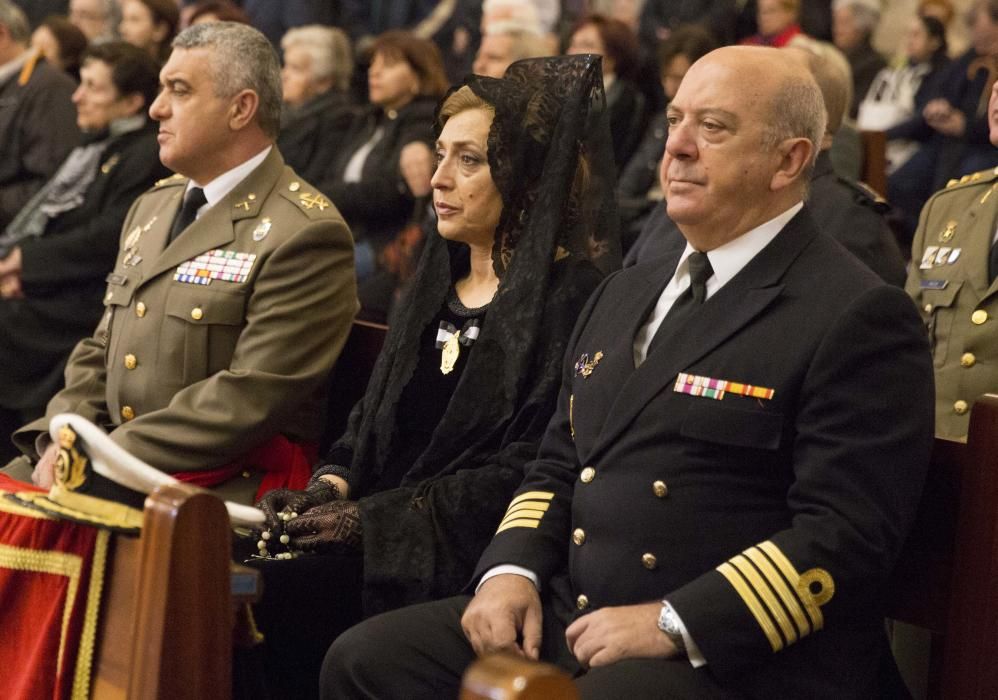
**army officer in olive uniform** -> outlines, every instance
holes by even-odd
[[[166,471],[193,474],[195,484],[218,486],[226,497],[249,502],[262,475],[238,466],[250,450],[279,438],[292,447],[317,438],[317,396],[344,342],[357,307],[350,232],[336,210],[320,193],[285,166],[274,144],[279,122],[281,86],[277,56],[262,34],[241,24],[215,23],[190,28],[174,39],[174,50],[160,76],[162,90],[149,112],[159,123],[160,160],[178,173],[138,199],[126,217],[119,255],[104,298],[106,309],[94,335],[77,345],[66,369],[66,388],[50,400],[46,417],[15,432],[15,443],[29,457],[41,456],[32,476],[40,486],[50,484],[53,450],[45,435],[51,416],[72,411],[105,426],[115,441],[146,462]],[[269,480],[285,464],[267,464]]]
[[[964,440],[968,432],[970,407],[981,394],[998,391],[998,250],[995,244],[998,213],[998,172],[998,168],[963,176],[930,198],[923,209],[912,247],[912,261],[905,288],[920,308],[928,330],[933,353],[936,389],[936,432],[939,436]],[[992,91],[988,109],[991,143],[998,146],[998,87],[997,83]]]

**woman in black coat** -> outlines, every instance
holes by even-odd
[[[510,67],[503,80],[474,76],[446,99],[440,113],[433,187],[439,234],[428,238],[411,291],[401,300],[365,395],[353,410],[345,436],[333,445],[306,491],[275,491],[260,502],[271,527],[261,545],[268,553],[286,556],[302,551],[327,552],[326,557],[302,557],[264,567],[266,592],[279,609],[258,606],[257,619],[269,639],[267,656],[282,654],[281,668],[296,666],[280,649],[297,648],[298,659],[310,656],[316,670],[325,650],[316,641],[328,642],[349,623],[363,615],[460,592],[499,522],[527,462],[532,459],[555,406],[565,346],[579,311],[607,268],[620,261],[615,232],[611,154],[598,56],[522,60]],[[308,615],[296,614],[281,604],[307,590],[290,580],[296,570],[309,581]],[[311,672],[300,665],[289,676]]]
[[[405,32],[386,32],[376,39],[371,50],[372,59],[368,74],[370,104],[353,122],[336,156],[318,183],[319,188],[337,207],[350,227],[355,239],[358,277],[364,279],[374,271],[376,257],[383,247],[397,235],[412,215],[415,201],[401,174],[399,160],[403,147],[412,142],[432,143],[434,106],[448,86],[439,51],[434,44]]]

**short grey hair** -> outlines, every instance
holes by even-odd
[[[881,17],[880,6],[878,0],[834,0],[832,6],[834,10],[845,8],[849,9],[858,28],[867,36],[871,35],[876,29]]]
[[[260,127],[269,137],[276,138],[279,133],[282,95],[279,58],[273,47],[262,33],[248,25],[232,22],[212,22],[194,25],[181,32],[172,42],[172,48],[189,50],[203,48],[212,50],[209,65],[216,95],[224,98],[231,97],[246,89],[252,90],[258,95],[259,101],[257,120]]]
[[[805,80],[795,76],[784,79],[783,83],[778,89],[770,105],[770,120],[763,133],[763,148],[772,149],[785,140],[793,138],[806,138],[813,144],[812,158],[805,171],[804,183],[809,180],[826,128],[826,110],[822,94],[817,84],[808,73]]]
[[[24,13],[19,6],[15,5],[11,0],[0,0],[0,23],[6,27],[13,41],[18,44],[27,44],[30,39],[30,26]]]
[[[332,79],[334,87],[341,90],[348,89],[354,66],[351,42],[346,33],[339,28],[321,25],[307,25],[287,30],[281,41],[281,47],[286,52],[292,48],[299,48],[307,52],[311,59],[311,68],[315,79],[321,80]]]

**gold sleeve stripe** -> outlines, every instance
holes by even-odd
[[[726,562],[716,568],[726,578],[741,598],[754,617],[767,638],[774,652],[780,651],[784,645],[782,638],[758,600],[755,594],[738,572],[730,563]]]
[[[766,556],[756,547],[748,548],[744,553],[756,566],[774,589],[795,621],[801,638],[807,636],[811,631],[810,622],[805,615],[797,598],[788,586],[786,582]]]
[[[788,645],[795,643],[798,639],[797,630],[768,584],[750,562],[743,555],[738,555],[729,560],[739,571],[752,587],[758,596],[766,606],[772,618],[776,620]]]
[[[771,559],[786,578],[794,590],[798,592],[798,596],[801,600],[811,620],[813,630],[817,631],[823,629],[823,616],[819,607],[815,604],[810,595],[801,595],[799,586],[800,576],[789,560],[785,557],[780,549],[770,541],[766,541],[757,545]]]
[[[529,510],[521,509],[516,512],[509,514],[503,518],[501,524],[503,524],[510,521],[519,519],[540,521],[543,515],[543,511]]]
[[[498,534],[508,529],[520,527],[525,528],[538,528],[540,521],[538,520],[524,519],[513,519],[515,520],[504,521],[499,527],[495,533]]]
[[[509,508],[503,518],[507,518],[512,515],[523,512],[530,512],[537,513],[539,515],[547,511],[551,503],[538,501],[525,501]]]
[[[520,494],[514,498],[512,500],[509,506],[509,509],[525,500],[530,500],[551,501],[554,496],[553,492],[532,491]]]

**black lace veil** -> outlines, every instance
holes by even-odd
[[[619,266],[620,254],[614,193],[615,170],[602,81],[601,58],[592,54],[522,60],[511,65],[503,79],[471,76],[451,91],[466,85],[496,109],[488,140],[488,161],[503,203],[492,259],[501,282],[487,313],[487,319],[449,405],[426,451],[408,472],[404,484],[413,485],[481,460],[499,444],[512,416],[517,398],[537,387],[524,387],[534,365],[545,302],[556,259],[589,260],[604,273]],[[353,411],[346,435],[331,449],[330,457],[345,449],[352,452],[351,497],[365,496],[391,458],[397,404],[417,362],[419,336],[437,314],[453,282],[467,269],[467,246],[447,242],[434,232],[428,238],[409,292],[401,299],[392,318],[389,333],[362,403]],[[542,382],[559,382],[558,371],[551,371]]]

